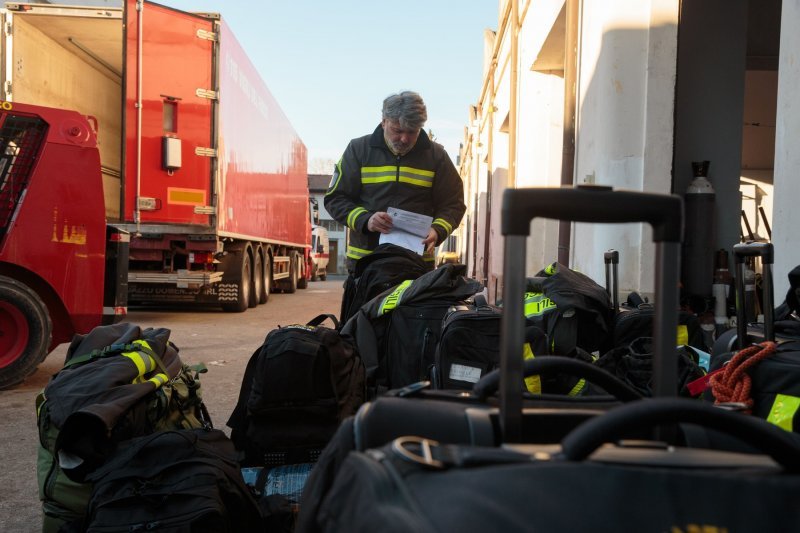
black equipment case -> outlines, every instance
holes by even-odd
[[[607,188],[506,190],[504,194],[502,227],[505,237],[505,305],[501,328],[500,433],[503,446],[446,445],[417,435],[401,437],[383,447],[347,454],[313,517],[308,517],[301,531],[409,531],[519,531],[530,530],[553,531],[682,531],[713,526],[720,530],[794,530],[800,527],[800,515],[794,509],[794,495],[800,485],[800,448],[789,434],[771,425],[695,401],[673,398],[676,389],[675,344],[678,272],[683,204],[679,196],[613,191]],[[535,217],[610,223],[645,221],[652,224],[657,256],[656,295],[654,394],[663,398],[633,401],[584,422],[555,445],[519,445],[523,440],[523,362],[519,355],[524,336],[522,296],[524,290],[525,246],[531,219]],[[626,438],[633,432],[659,427],[658,437],[668,440],[674,433],[663,424],[695,423],[726,432],[760,446],[766,455],[688,449],[656,443],[619,446],[604,444]],[[699,497],[698,489],[714,498]]]

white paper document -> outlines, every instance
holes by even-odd
[[[424,251],[424,246],[421,241],[428,236],[432,221],[432,217],[396,208],[389,207],[386,212],[393,218],[393,227],[390,233],[380,235],[379,244],[389,243],[401,246],[422,255]]]

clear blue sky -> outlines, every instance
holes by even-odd
[[[350,139],[370,133],[379,122],[382,100],[390,94],[403,90],[416,90],[427,103],[429,120],[426,125],[454,160],[468,119],[468,106],[477,102],[482,85],[483,29],[497,30],[498,0],[409,0],[392,2],[384,0],[263,0],[254,1],[189,0],[160,0],[161,4],[188,11],[219,12],[250,56],[266,83],[308,148],[310,168],[318,160],[338,160]]]

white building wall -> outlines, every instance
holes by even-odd
[[[578,117],[575,174],[576,182],[608,185],[614,188],[663,192],[670,192],[673,124],[672,119],[675,84],[675,52],[677,37],[678,1],[617,0],[613,2],[585,0],[581,14],[578,89]],[[635,224],[613,225],[576,224],[572,236],[572,266],[602,283],[604,279],[603,251],[614,248],[620,252],[620,291],[638,290],[651,293],[653,286],[652,274],[654,266],[651,228]]]
[[[800,210],[797,203],[800,196],[800,151],[797,147],[800,130],[800,103],[797,99],[797,89],[800,85],[800,8],[800,0],[783,0],[782,4],[777,113],[774,172],[774,190],[779,193],[773,197],[773,218],[772,239],[775,249],[774,275],[775,279],[775,301],[780,304],[783,300],[789,287],[787,275],[795,266],[800,265],[800,248],[797,237],[800,226]]]

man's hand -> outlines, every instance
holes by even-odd
[[[425,247],[425,251],[431,251],[435,248],[436,242],[438,238],[438,235],[435,229],[432,226],[429,230],[428,236],[422,241]]]
[[[389,233],[393,226],[392,216],[385,212],[375,212],[368,221],[367,228],[370,231],[384,233]]]

